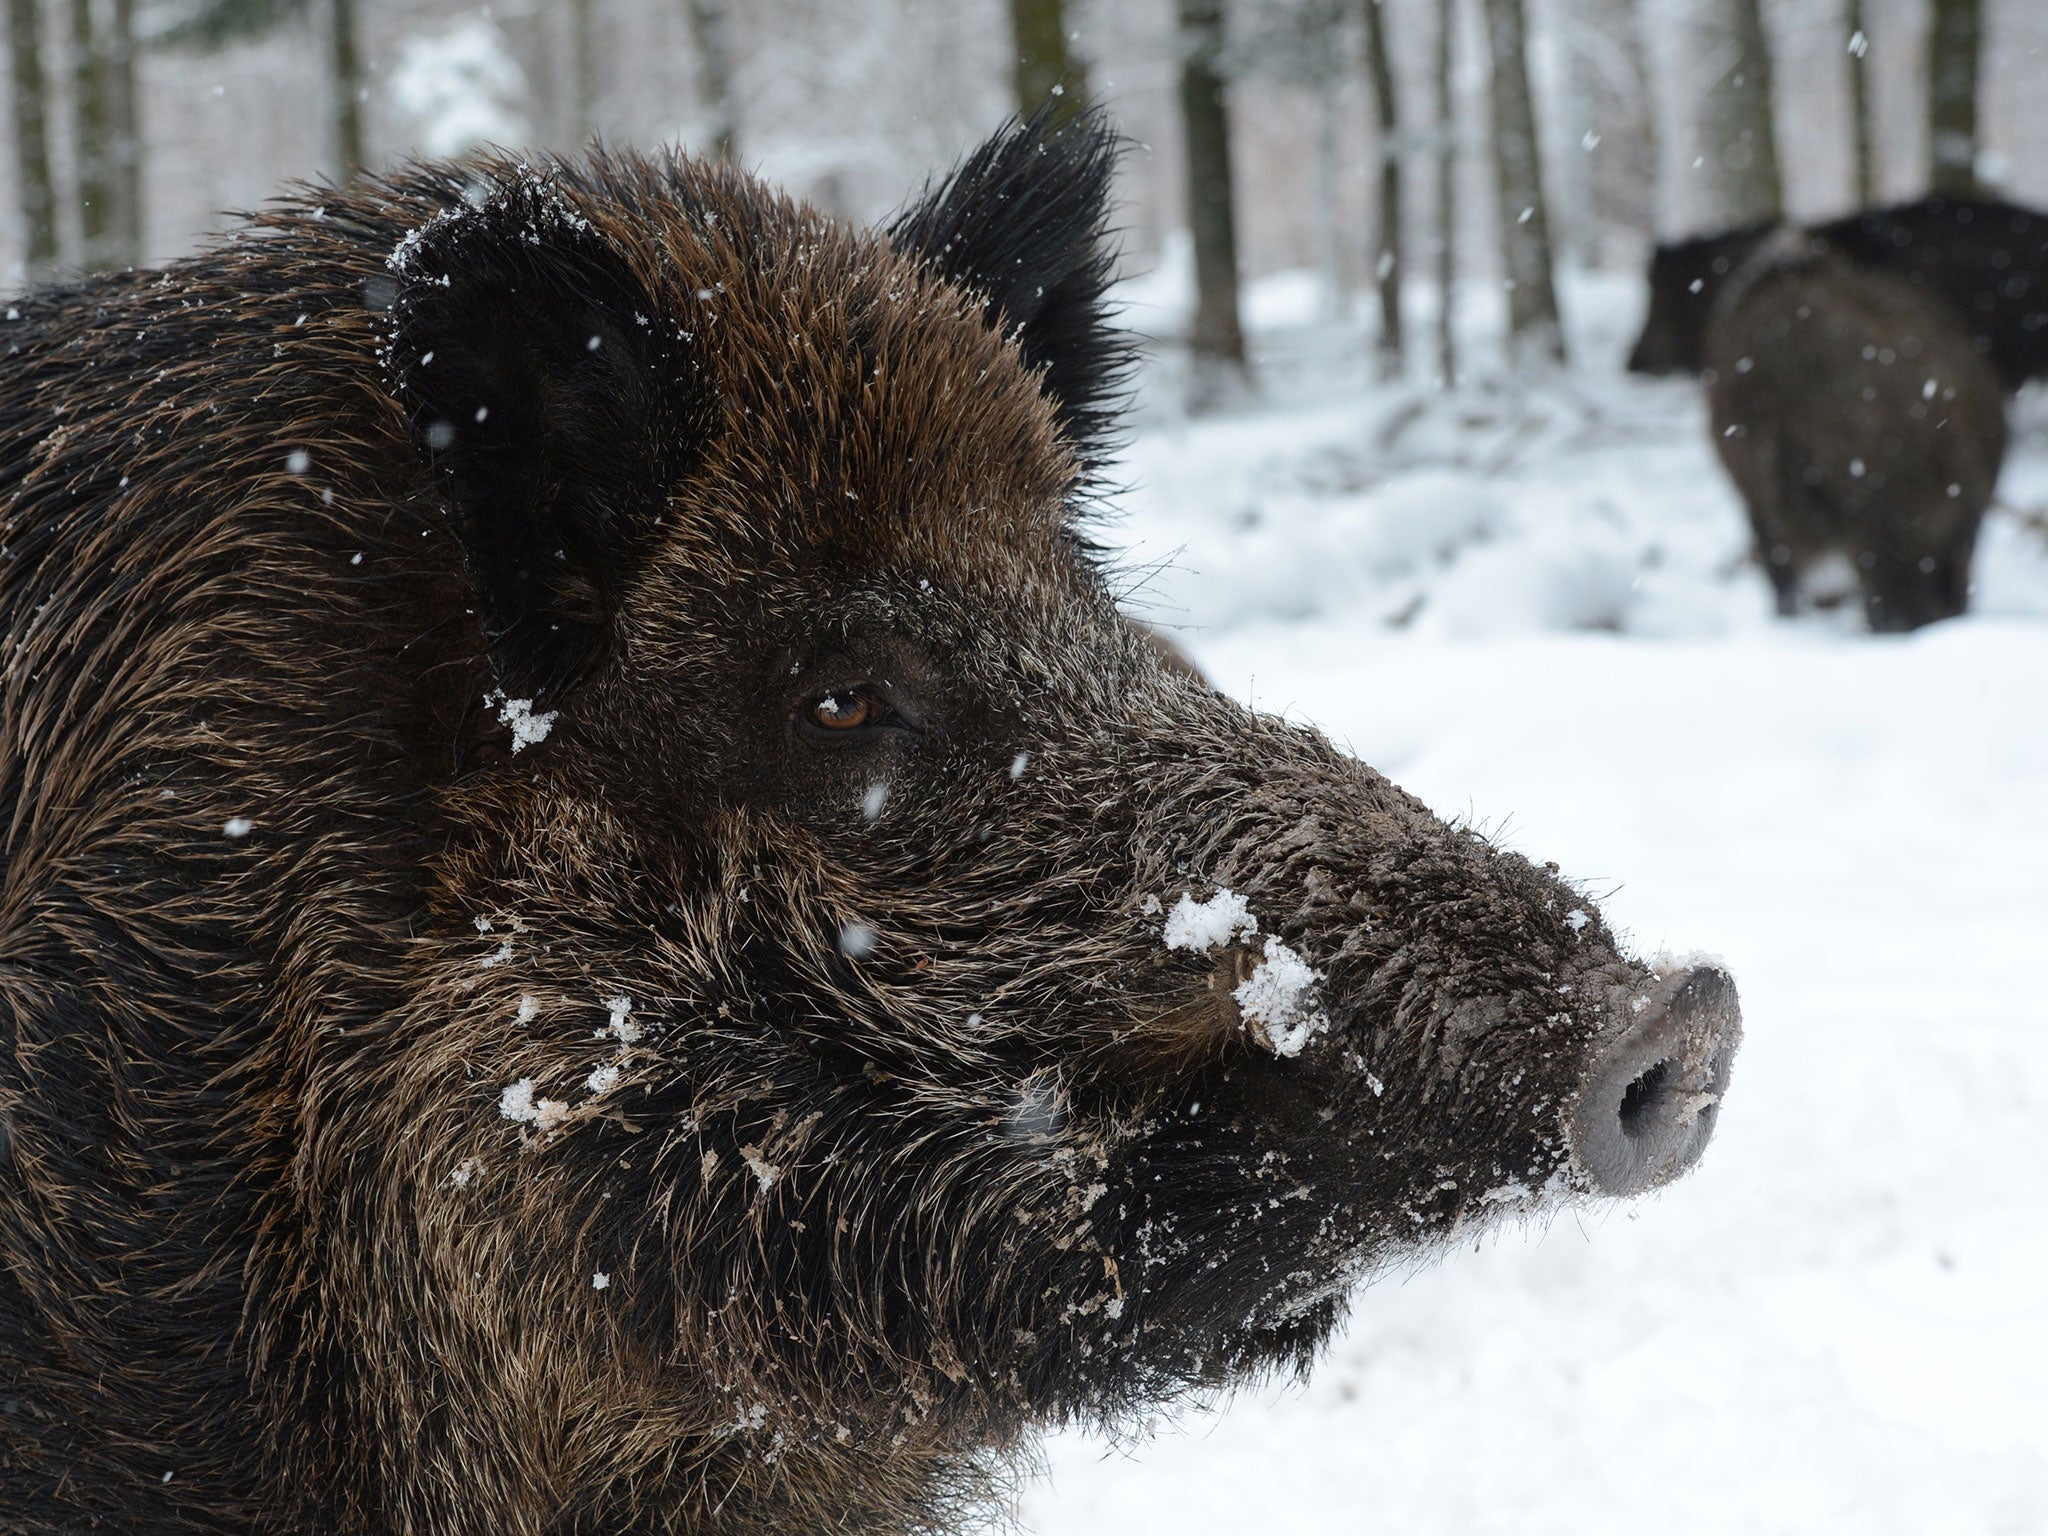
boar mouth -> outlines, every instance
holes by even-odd
[[[1739,1007],[1732,978],[1716,966],[1699,966],[1671,972],[1648,998],[1632,998],[1616,1011],[1627,1023],[1598,1044],[1582,1088],[1565,1122],[1574,1164],[1595,1193],[1620,1197],[1639,1195],[1674,1179],[1692,1167],[1711,1138],[1741,1032]]]

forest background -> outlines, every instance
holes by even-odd
[[[1200,299],[1187,328],[1201,366],[1190,376],[1196,405],[1229,395],[1242,358],[1235,283],[1285,269],[1315,270],[1332,315],[1375,288],[1393,316],[1403,275],[1490,285],[1508,295],[1512,361],[1557,350],[1551,259],[1582,269],[1636,267],[1652,238],[1774,217],[1817,217],[1939,186],[1982,185],[2023,202],[2048,202],[2048,119],[2034,109],[2048,43],[2048,9],[2033,0],[495,0],[6,0],[8,105],[0,130],[0,286],[64,271],[150,263],[191,249],[233,209],[258,207],[282,182],[492,143],[534,149],[665,143],[730,155],[835,213],[874,220],[1006,116],[1045,100],[1104,105],[1138,146],[1124,167],[1120,222],[1130,271],[1193,256]],[[1441,377],[1446,359],[1410,345],[1406,360]],[[1381,325],[1376,345],[1391,368],[1400,327]]]

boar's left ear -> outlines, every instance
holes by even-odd
[[[1105,296],[1116,262],[1106,228],[1120,137],[1092,111],[1057,125],[1049,104],[1027,121],[1007,124],[889,224],[889,236],[897,248],[919,254],[948,279],[984,297],[986,320],[1014,337],[1027,364],[1042,370],[1042,386],[1085,467],[1095,468],[1108,454],[1135,350],[1128,333],[1108,322]]]
[[[668,492],[703,444],[702,397],[685,341],[664,325],[649,287],[617,245],[567,205],[552,185],[523,169],[518,176],[449,211],[407,237],[390,260],[399,282],[392,305],[392,364],[401,401],[453,513],[501,688],[530,698],[557,693],[597,660],[622,589],[648,554]]]

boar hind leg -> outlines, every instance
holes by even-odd
[[[1772,586],[1777,616],[1783,618],[1795,617],[1799,604],[1799,577],[1788,546],[1780,542],[1757,550],[1757,558]]]
[[[1945,557],[1898,557],[1882,555],[1872,560],[1863,572],[1862,593],[1867,623],[1872,633],[1901,633],[1960,614],[1965,607],[1967,578],[1966,568],[1959,581],[1953,561]]]

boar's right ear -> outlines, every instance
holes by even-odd
[[[1049,103],[1027,121],[1008,123],[890,223],[888,232],[895,247],[918,254],[948,279],[984,297],[984,317],[1014,337],[1027,364],[1042,370],[1041,383],[1084,467],[1095,468],[1108,455],[1136,350],[1128,332],[1110,323],[1105,297],[1116,263],[1107,228],[1114,171],[1123,141],[1099,115],[1090,111],[1059,125]]]
[[[401,402],[453,514],[502,689],[533,698],[557,693],[596,661],[622,588],[648,554],[668,491],[685,473],[703,443],[702,398],[684,340],[665,325],[649,287],[617,245],[567,205],[549,183],[524,172],[453,209],[408,236],[389,260],[395,275],[390,358]]]

